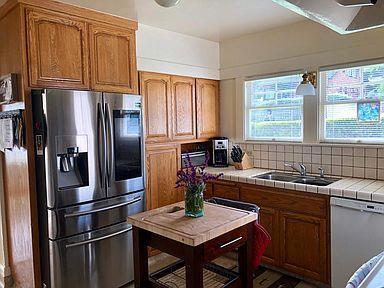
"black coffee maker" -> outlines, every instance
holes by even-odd
[[[228,144],[229,146],[228,138],[224,137],[217,137],[211,139],[212,144],[212,148],[211,165],[214,167],[227,167],[228,165]]]

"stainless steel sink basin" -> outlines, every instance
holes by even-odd
[[[291,182],[297,179],[299,177],[296,175],[287,173],[279,172],[270,172],[263,174],[252,177],[252,178],[256,178],[269,180],[282,181],[287,182]]]
[[[291,182],[296,183],[311,185],[322,186],[326,186],[340,179],[328,178],[324,178],[306,177],[301,177],[298,179]]]
[[[312,176],[304,176],[296,175],[291,173],[277,172],[270,172],[263,174],[251,177],[256,178],[270,180],[288,182],[295,183],[312,185],[321,186],[326,186],[336,181],[341,180],[338,178],[323,178]]]

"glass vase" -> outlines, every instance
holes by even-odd
[[[204,204],[203,193],[205,189],[205,184],[203,183],[198,185],[188,186],[185,191],[185,214],[186,216],[195,218],[202,217],[204,214]]]

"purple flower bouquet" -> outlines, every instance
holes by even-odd
[[[186,168],[181,169],[177,172],[177,176],[176,187],[185,187],[185,215],[187,216],[196,218],[204,215],[204,202],[203,193],[206,187],[206,182],[210,180],[215,180],[219,178],[222,174],[216,176],[209,173],[205,172],[205,169],[208,165],[209,157],[209,153],[206,153],[205,158],[205,162],[203,166],[196,167],[192,162],[189,155],[187,153],[186,164]]]

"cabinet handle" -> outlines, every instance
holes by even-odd
[[[243,237],[239,237],[226,243],[221,245],[220,246],[221,249],[226,247],[241,240]]]

